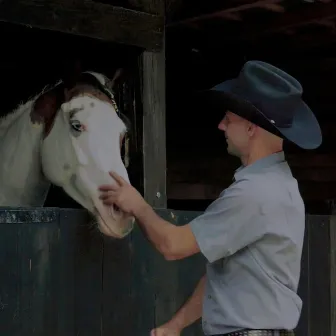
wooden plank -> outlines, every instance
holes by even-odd
[[[165,53],[162,51],[158,53],[144,52],[142,56],[142,90],[143,112],[143,154],[144,176],[144,197],[151,205],[157,208],[166,208],[166,146],[165,103]]]
[[[154,292],[155,325],[159,326],[168,321],[185,302],[192,293],[201,277],[205,272],[205,258],[200,254],[195,255],[184,260],[172,261],[167,261],[158,253],[155,251],[151,253],[151,260],[152,268],[151,272],[152,280],[152,284]],[[161,217],[179,226],[187,223],[202,212],[182,211],[175,211],[168,209],[156,209],[157,214]],[[199,336],[203,335],[202,329],[201,320],[198,321],[184,330],[182,336]]]
[[[91,1],[71,1],[67,2],[54,0],[43,1],[33,0],[4,0],[0,2],[0,21],[10,22],[33,27],[61,32],[76,35],[84,36],[107,41],[137,46],[152,51],[156,51],[162,49],[162,40],[164,24],[162,17],[154,15]]]
[[[203,183],[191,183],[179,182],[167,183],[167,199],[184,200],[196,200],[213,199],[217,198],[222,191],[230,185],[231,181],[227,181],[226,183],[210,184],[205,182]],[[326,201],[332,199],[336,199],[336,183],[324,182],[315,182],[313,181],[305,183],[299,182],[299,189],[304,200],[309,201],[317,200],[322,201]]]
[[[167,177],[168,183],[193,183],[218,184],[225,184],[231,181],[234,174],[235,169],[225,166],[211,166],[210,164],[217,161],[209,160],[209,166],[207,167],[202,166],[198,167],[192,166],[188,167],[180,166],[180,170],[178,163],[173,169],[169,169],[173,165],[168,165],[169,175]],[[293,175],[300,183],[311,182],[319,182],[323,183],[325,182],[336,183],[336,170],[332,167],[320,167],[320,168],[305,166],[307,167],[291,167]]]
[[[101,329],[102,286],[103,252],[103,239],[100,233],[97,229],[93,230],[88,227],[85,212],[80,216],[77,214],[73,213],[67,217],[66,223],[73,221],[77,224],[76,237],[75,263],[74,267],[75,273],[75,314],[76,327],[75,334],[83,336],[100,335]]]
[[[129,1],[134,7],[147,13],[156,14],[156,15],[160,15],[164,18],[165,5],[165,1],[163,0],[129,0]]]
[[[324,336],[331,335],[330,324],[330,248],[329,244],[330,240],[329,231],[329,216],[308,216],[309,230],[309,289],[310,293],[309,302],[309,311],[310,333],[311,336]]]
[[[78,279],[80,282],[80,277],[77,276],[76,272],[78,253],[78,245],[77,236],[80,231],[79,222],[81,220],[85,223],[88,219],[85,211],[79,210],[62,210],[60,212],[60,231],[59,266],[60,268],[59,277],[59,333],[63,336],[69,336],[76,335],[76,331],[80,330],[78,323],[76,309],[76,290]]]
[[[131,295],[132,289],[132,280],[134,275],[134,266],[131,261],[131,257],[134,253],[138,253],[139,247],[135,249],[131,244],[131,237],[129,236],[120,240],[104,237],[103,277],[103,281],[102,288],[103,292],[102,299],[102,311],[101,315],[102,323],[102,336],[117,335],[130,335],[135,334],[137,329],[133,329],[133,324],[131,321],[138,315],[137,311],[140,307],[133,300]],[[141,282],[137,284],[135,283],[137,290],[141,291],[142,276],[137,276],[134,282]]]
[[[238,14],[238,15],[242,12],[247,11],[252,9],[265,8],[265,6],[269,6],[278,4],[282,2],[282,0],[258,0],[260,1],[255,1],[248,3],[233,5],[230,7],[222,10],[218,10],[211,13],[204,14],[190,18],[186,18],[176,22],[170,24],[166,26],[173,27],[181,25],[185,25],[196,22],[218,18],[228,18],[227,14]]]
[[[330,318],[331,328],[330,335],[336,335],[336,215],[332,215],[330,218],[330,302]]]
[[[179,301],[178,292],[180,284],[179,279],[179,270],[178,263],[174,262],[168,262],[156,251],[152,255],[152,269],[153,267],[152,275],[154,280],[152,285],[154,292],[155,326],[157,327],[171,319],[179,307]],[[177,217],[175,213],[169,210],[159,210],[156,211],[160,217],[176,225],[177,225]]]
[[[1,220],[0,227],[0,261],[1,273],[0,280],[1,278],[0,295],[0,335],[20,335],[22,330],[21,319],[20,292],[21,287],[20,284],[20,276],[21,274],[19,264],[20,257],[21,257],[19,249],[19,238],[21,235],[21,225],[7,224],[5,221]],[[0,210],[0,215],[2,219],[5,210]]]
[[[130,313],[132,317],[129,321],[133,331],[128,335],[148,336],[150,334],[150,330],[155,327],[155,282],[161,280],[160,273],[155,273],[158,271],[157,266],[153,260],[153,256],[159,254],[147,240],[138,226],[137,225],[131,235],[132,247],[131,256],[131,265],[132,269],[131,284],[131,290],[132,306],[130,309]]]
[[[172,23],[178,15],[179,11],[183,8],[184,3],[185,4],[183,0],[166,0],[166,22],[168,25],[171,21]]]
[[[60,264],[61,266],[58,278],[60,282],[59,299],[60,305],[60,329],[63,333],[62,336],[79,335],[84,336],[101,335],[102,284],[103,254],[103,239],[95,226],[90,228],[88,213],[83,210],[66,209],[61,210],[60,225],[60,248]]]
[[[310,328],[309,309],[309,300],[311,294],[309,290],[309,227],[310,221],[309,223],[309,218],[306,218],[306,222],[304,242],[302,254],[300,280],[298,290],[298,294],[303,302],[303,304],[300,319],[297,327],[295,331],[297,336],[314,336],[309,333]]]
[[[34,335],[39,336],[56,334],[58,329],[58,262],[58,215],[55,209],[42,210],[12,209],[0,209],[0,227],[2,240],[0,246],[1,280],[1,294],[0,335]],[[6,238],[10,240],[4,242]]]
[[[206,268],[206,260],[201,253],[176,262],[175,261],[174,266],[178,268],[177,291],[175,297],[175,307],[178,308],[188,299],[194,290],[201,277],[205,274]],[[173,213],[176,218],[177,225],[181,225],[189,223],[191,220],[201,214],[203,212],[197,211],[175,211],[171,213]],[[200,319],[187,328],[185,330],[182,335],[185,336],[203,336],[204,334],[202,328],[201,319]],[[175,312],[169,311],[174,314]]]

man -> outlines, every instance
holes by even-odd
[[[187,326],[201,317],[205,335],[293,335],[300,316],[302,303],[297,293],[300,271],[300,265],[305,225],[305,208],[297,184],[285,159],[283,151],[283,139],[289,140],[303,148],[310,149],[318,147],[322,140],[320,128],[312,112],[301,99],[302,91],[301,85],[292,76],[269,64],[258,61],[248,61],[237,78],[221,83],[206,94],[212,99],[211,107],[227,112],[218,127],[224,132],[229,153],[240,158],[242,165],[235,173],[233,182],[208,208],[205,213],[184,226],[177,227],[157,216],[136,190],[115,174],[111,173],[118,185],[101,186],[101,198],[107,204],[114,204],[134,215],[145,234],[155,247],[169,260],[185,258],[199,252],[208,259],[206,274],[200,281],[193,295],[168,323],[152,331],[153,336],[177,336]]]

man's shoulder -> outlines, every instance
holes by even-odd
[[[222,191],[218,197],[218,198],[213,201],[206,210],[206,212],[216,211],[220,209],[228,209],[232,208],[236,209],[246,207],[246,205],[252,206],[252,205],[256,206],[263,202],[263,196],[262,198],[260,192],[258,189],[258,184],[252,179],[244,178],[234,182],[229,186]]]

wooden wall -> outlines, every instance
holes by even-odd
[[[6,336],[22,335],[29,336],[70,336],[77,335],[86,336],[131,335],[148,336],[151,329],[167,321],[185,301],[189,297],[205,270],[205,259],[199,254],[183,260],[168,262],[148,243],[138,226],[126,239],[116,240],[104,237],[87,225],[89,218],[85,210],[47,208],[38,210],[34,209],[10,209],[2,208],[0,212],[0,266],[2,271],[0,278],[0,334]],[[335,216],[307,216],[307,228],[302,263],[302,271],[299,290],[303,303],[303,310],[297,330],[297,336],[326,336],[335,335],[336,330],[335,317]],[[156,210],[159,216],[180,226],[201,213],[168,210]],[[183,332],[183,336],[203,336],[200,320],[199,320]]]
[[[167,88],[167,189],[169,206],[179,209],[202,209],[210,202],[217,197],[220,192],[231,183],[234,171],[240,164],[237,159],[227,154],[225,139],[216,127],[222,116],[214,115],[211,110],[211,106],[205,106],[197,94],[197,90],[209,87],[221,81],[237,75],[240,68],[246,60],[254,58],[252,53],[248,56],[234,49],[230,55],[217,55],[213,50],[211,55],[204,55],[195,51],[186,51],[184,56],[173,52],[168,62],[167,77],[169,81]],[[304,99],[315,113],[321,125],[323,136],[323,144],[319,149],[306,151],[288,143],[285,144],[285,150],[294,175],[299,180],[299,186],[306,204],[307,212],[318,214],[327,214],[331,212],[333,202],[336,198],[336,112],[335,92],[336,82],[336,53],[321,53],[321,55],[304,55],[290,58],[290,52],[281,57],[277,55],[265,57],[258,55],[258,59],[268,61],[282,68],[297,78],[304,87]]]

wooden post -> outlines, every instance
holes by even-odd
[[[336,216],[334,213],[330,218],[330,274],[330,324],[331,322],[330,331],[331,331],[330,335],[336,335]]]
[[[166,190],[166,135],[165,112],[166,108],[165,91],[165,58],[164,35],[163,33],[162,49],[158,52],[145,51],[141,56],[142,70],[142,93],[143,115],[143,160],[144,196],[148,203],[157,208],[166,208],[167,203]],[[163,25],[164,26],[165,9],[163,0],[143,0],[142,3],[148,11],[157,13],[162,17]]]
[[[30,26],[35,28],[46,29],[81,36],[90,37],[96,39],[131,45],[153,51],[157,51],[161,49],[162,33],[162,19],[161,15],[152,15],[150,10],[145,13],[127,9],[121,7],[90,1],[76,1],[54,0],[43,1],[39,0],[2,0],[0,3],[0,21],[13,23]]]
[[[165,113],[165,60],[164,51],[157,53],[145,51],[142,56],[143,68],[142,66],[143,76],[143,146],[144,186],[144,197],[153,207],[160,208],[166,208],[167,201],[166,196],[166,136]]]

